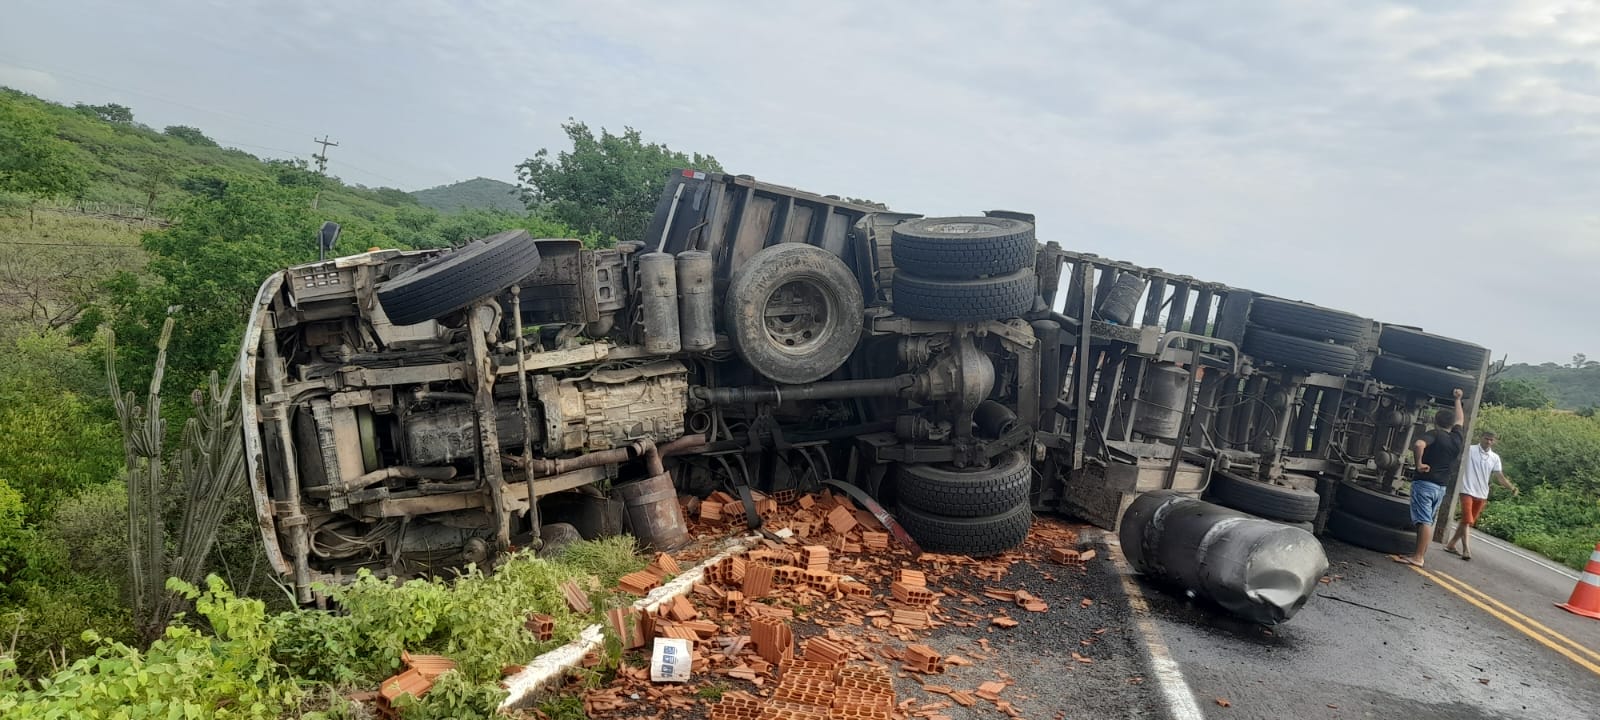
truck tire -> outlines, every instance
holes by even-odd
[[[1031,485],[1031,467],[1021,452],[1009,451],[998,456],[990,467],[978,469],[970,468],[961,469],[924,464],[904,464],[899,467],[897,494],[900,503],[925,512],[951,517],[976,517],[998,514],[1027,502]]]
[[[1352,314],[1305,303],[1278,298],[1262,296],[1254,299],[1249,312],[1250,323],[1293,336],[1317,340],[1327,340],[1342,344],[1361,344],[1369,338],[1372,325],[1371,321]]]
[[[1414,552],[1416,547],[1416,537],[1415,530],[1404,530],[1383,526],[1335,509],[1330,515],[1326,528],[1327,532],[1336,538],[1351,544],[1379,552],[1391,554],[1408,554]]]
[[[1416,329],[1398,326],[1385,326],[1379,336],[1378,346],[1386,354],[1391,354],[1418,364],[1441,368],[1453,368],[1475,375],[1482,367],[1488,353],[1487,349],[1480,346],[1424,332]]]
[[[928,513],[902,504],[896,506],[895,517],[925,551],[946,552],[981,557],[995,555],[1019,546],[1026,538],[1033,519],[1031,508],[1026,504],[1021,504],[1002,513],[980,517],[957,518]]]
[[[1235,478],[1216,472],[1211,479],[1208,493],[1212,500],[1218,504],[1268,519],[1290,523],[1307,522],[1315,519],[1321,497],[1315,492],[1295,489],[1251,480]]]
[[[1422,392],[1437,398],[1451,398],[1454,389],[1461,388],[1465,397],[1471,399],[1476,389],[1475,373],[1471,375],[1457,371],[1429,366],[1392,356],[1381,355],[1374,360],[1371,371],[1372,376],[1381,382],[1404,389]]]
[[[1345,513],[1381,526],[1399,529],[1411,528],[1409,498],[1380,492],[1349,481],[1341,481],[1337,488],[1335,498],[1336,508]]]
[[[897,225],[892,230],[891,254],[896,268],[925,278],[946,279],[965,279],[1004,274],[1034,267],[1037,250],[1034,227],[1031,223],[1019,220],[994,217],[913,218]]]
[[[892,305],[896,313],[911,319],[949,321],[981,321],[1016,318],[1031,310],[1038,292],[1036,276],[1031,268],[988,278],[964,280],[943,280],[923,278],[900,269],[896,273],[892,290]]]
[[[828,250],[802,243],[783,243],[760,250],[732,274],[723,308],[731,344],[739,356],[759,374],[779,384],[803,384],[820,380],[839,368],[853,352],[863,329],[864,298],[857,280],[846,264]]]
[[[478,240],[454,251],[436,256],[377,285],[377,298],[389,320],[398,325],[408,325],[436,319],[466,307],[477,301],[505,290],[536,270],[540,263],[539,248],[526,230],[511,230]]]
[[[1242,348],[1245,353],[1258,359],[1301,370],[1339,375],[1349,375],[1357,370],[1362,356],[1353,348],[1321,340],[1306,339],[1256,327],[1248,327],[1245,334]]]

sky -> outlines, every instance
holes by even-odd
[[[219,141],[265,157],[309,157],[324,134],[333,139],[328,170],[349,182],[417,189],[479,176],[515,181],[515,165],[541,148],[566,148],[561,124],[569,118],[616,131],[628,126],[679,151],[711,153],[727,170],[820,193],[869,198],[901,211],[952,216],[1002,208],[1036,213],[1039,236],[1077,250],[1340,309],[1484,344],[1512,362],[1568,362],[1576,352],[1600,357],[1595,290],[1600,275],[1600,3],[1545,0],[1069,2],[622,1],[348,1],[9,0],[0,28],[0,83],[60,102],[122,102],[147,125],[194,124]]]

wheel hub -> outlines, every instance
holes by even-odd
[[[805,280],[795,280],[781,286],[768,297],[763,310],[764,326],[770,343],[778,349],[798,355],[808,353],[826,339],[833,310],[829,295],[815,284]]]

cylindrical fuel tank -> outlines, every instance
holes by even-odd
[[[1181,430],[1182,416],[1187,401],[1186,394],[1189,370],[1172,364],[1150,364],[1139,392],[1136,415],[1132,426],[1135,431],[1149,437],[1168,439],[1175,439]]]
[[[700,251],[686,251],[676,255],[676,268],[679,297],[679,319],[682,349],[691,352],[699,352],[711,349],[715,344],[714,312],[715,300],[713,274],[714,265],[711,253]]]
[[[681,350],[675,259],[670,253],[645,253],[638,258],[638,269],[644,329],[644,349],[653,354],[672,354]]]
[[[1321,544],[1310,532],[1204,502],[1172,490],[1143,493],[1122,515],[1119,532],[1121,547],[1131,564],[1139,572],[1185,588],[1240,617],[1263,624],[1278,624],[1291,618],[1309,599],[1329,565]]]

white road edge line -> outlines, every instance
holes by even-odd
[[[1138,586],[1132,579],[1133,572],[1124,557],[1117,537],[1112,533],[1103,533],[1102,538],[1116,567],[1131,609],[1131,615],[1144,640],[1152,670],[1162,693],[1167,702],[1169,712],[1173,720],[1204,720],[1204,716],[1195,700],[1195,696],[1150,617],[1148,604]]]
[[[1498,538],[1479,532],[1474,532],[1474,538],[1472,542],[1484,541],[1490,546],[1539,566],[1560,574],[1572,580],[1578,580],[1579,574],[1567,567],[1555,565],[1543,558],[1529,553],[1516,546]]]

